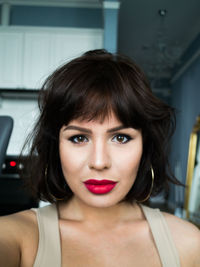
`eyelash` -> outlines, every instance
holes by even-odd
[[[84,138],[87,139],[87,137],[83,135],[75,135],[71,137],[68,139],[68,140],[75,144],[81,144],[85,142],[86,141],[80,141],[82,142],[75,141],[76,138],[80,138],[80,137],[84,139]],[[125,134],[116,134],[112,139],[113,141],[113,139],[118,137],[121,136],[127,139],[125,142],[117,142],[120,144],[125,144],[129,142],[129,141],[133,139],[133,137],[132,139],[129,135]],[[87,140],[86,142],[88,142]]]

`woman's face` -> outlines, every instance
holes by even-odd
[[[66,181],[68,185],[78,199],[91,206],[102,207],[107,207],[116,204],[124,198],[131,188],[136,178],[142,154],[142,136],[141,131],[133,128],[124,128],[123,124],[112,114],[111,116],[106,118],[101,124],[99,121],[87,121],[73,120],[68,125],[61,127],[59,138],[59,148],[62,170]],[[98,180],[109,180],[116,183],[114,185],[85,185],[85,182],[91,179]]]

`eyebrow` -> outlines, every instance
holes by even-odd
[[[70,126],[66,126],[64,129],[64,131],[67,130],[75,130],[87,133],[91,133],[90,134],[93,132],[89,129],[73,125],[68,125]],[[115,132],[120,130],[122,129],[126,129],[128,128],[122,125],[115,127],[108,130],[106,131],[109,133]]]

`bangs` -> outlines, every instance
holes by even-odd
[[[99,90],[98,91],[96,87],[94,88],[90,88],[86,89],[84,93],[84,97],[77,100],[75,100],[76,105],[75,103],[76,108],[74,110],[71,120],[75,119],[79,119],[81,121],[91,121],[96,120],[101,122],[102,123],[105,119],[105,118],[110,116],[113,111],[117,117],[113,103],[111,95],[111,91],[107,90],[107,88],[99,88]]]
[[[62,100],[60,112],[57,117],[62,119],[60,126],[69,124],[68,123],[72,120],[76,119],[88,121],[97,120],[102,122],[113,113],[116,117],[124,126],[133,127],[137,129],[142,127],[142,122],[144,121],[141,116],[143,112],[143,110],[139,103],[137,94],[126,78],[127,74],[126,73],[122,73],[116,68],[115,64],[110,64],[105,67],[105,61],[104,63],[104,69],[97,65],[93,66],[89,69],[84,69],[72,82],[70,87],[65,90],[65,95]]]

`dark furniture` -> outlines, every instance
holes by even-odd
[[[34,199],[33,199],[25,188],[23,180],[19,177],[18,171],[19,167],[18,156],[6,156],[6,152],[10,137],[12,132],[13,126],[13,119],[8,116],[0,116],[0,216],[9,214],[17,212],[23,210],[38,206],[38,202]]]
[[[0,175],[2,172],[2,166],[4,162],[7,148],[12,131],[13,127],[13,119],[9,116],[0,116]]]

